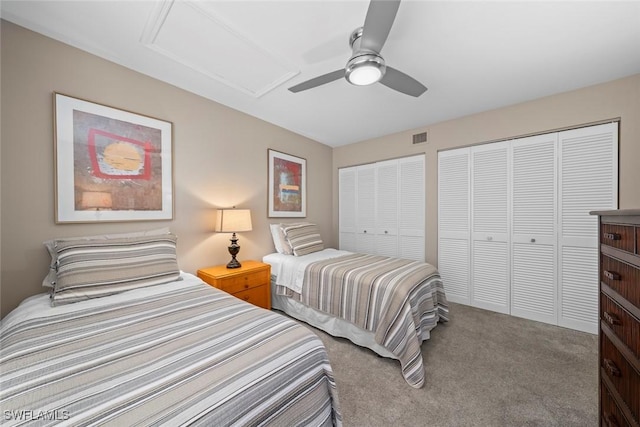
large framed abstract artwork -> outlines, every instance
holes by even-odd
[[[306,160],[302,158],[283,153],[268,148],[268,217],[306,217]]]
[[[80,222],[99,222],[173,219],[172,123],[165,121],[60,94],[54,92],[55,126],[55,223]]]

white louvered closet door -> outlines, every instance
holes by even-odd
[[[398,159],[399,181],[398,193],[399,197],[399,204],[402,208],[398,211],[398,234],[399,244],[397,257],[425,262],[425,155]]]
[[[597,217],[588,214],[593,210],[617,209],[618,143],[618,123],[607,124],[572,130],[559,133],[559,246],[559,325],[596,334],[598,327],[598,230]]]
[[[511,174],[512,224],[511,247],[512,264],[511,287],[511,314],[517,316],[553,324],[557,324],[556,247],[556,198],[557,194],[556,159],[557,133],[553,133],[514,140],[511,147],[512,169]]]
[[[470,162],[470,148],[438,152],[438,269],[441,275],[446,294],[449,301],[465,304],[470,304],[470,174],[469,168]]]
[[[356,252],[371,254],[376,254],[376,235],[375,231],[376,227],[376,169],[375,164],[369,164],[356,167],[356,223],[357,227],[356,240]]]
[[[356,214],[356,167],[339,169],[339,248],[348,251],[356,251],[356,235],[357,231]]]
[[[509,279],[510,275],[509,242],[509,195],[508,142],[501,142],[471,148],[471,198],[472,202],[471,215],[472,240],[471,245],[471,305],[503,313],[509,313],[510,289]]]
[[[376,163],[376,221],[374,230],[372,230],[375,234],[375,245],[372,252],[380,255],[394,257],[398,257],[398,218],[399,204],[398,189],[399,181],[397,160],[390,160]]]

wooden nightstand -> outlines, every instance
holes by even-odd
[[[270,265],[252,260],[243,260],[241,268],[229,269],[224,265],[220,265],[197,270],[197,276],[208,284],[235,296],[238,298],[253,304],[271,310],[270,280]]]

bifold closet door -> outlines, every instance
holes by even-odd
[[[356,167],[339,169],[339,248],[348,251],[356,251],[356,236],[357,232],[356,211]]]
[[[353,252],[366,253],[424,261],[425,255],[425,155],[418,155],[409,157],[344,168],[339,169],[339,248]]]
[[[553,133],[514,140],[511,147],[512,168],[511,173],[512,224],[511,245],[512,268],[511,283],[511,314],[517,316],[553,324],[557,324],[556,245],[556,200],[557,196],[556,159],[557,133]]]
[[[397,191],[400,208],[397,215],[398,233],[398,257],[425,262],[425,155],[421,155],[398,159],[397,164],[399,183]]]
[[[598,263],[598,230],[597,217],[588,214],[592,210],[617,209],[618,177],[618,122],[582,128],[559,133],[559,234],[558,238],[559,256],[559,302],[558,325],[593,333],[598,333]]]
[[[470,148],[464,148],[438,152],[438,269],[441,275],[446,294],[449,301],[470,305],[471,294],[470,289],[470,171]]]
[[[375,212],[375,227],[371,230],[375,235],[374,242],[374,246],[369,249],[369,252],[385,256],[394,257],[398,257],[398,220],[399,202],[398,187],[399,183],[398,164],[398,160],[390,160],[376,163],[375,170],[376,207]]]
[[[471,305],[503,313],[509,313],[510,288],[509,229],[509,179],[508,142],[501,142],[471,148],[471,198],[472,202],[471,215]]]
[[[363,253],[375,253],[376,207],[376,191],[375,180],[376,168],[374,164],[368,164],[356,167],[356,252]]]

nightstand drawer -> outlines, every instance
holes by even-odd
[[[233,296],[257,306],[265,308],[270,308],[270,296],[269,289],[267,285],[262,286],[257,287],[247,290],[238,292],[233,294]]]
[[[218,288],[232,294],[250,289],[259,286],[265,285],[269,283],[269,273],[265,270],[257,271],[244,274],[246,275],[222,278],[218,280],[217,285]]]

